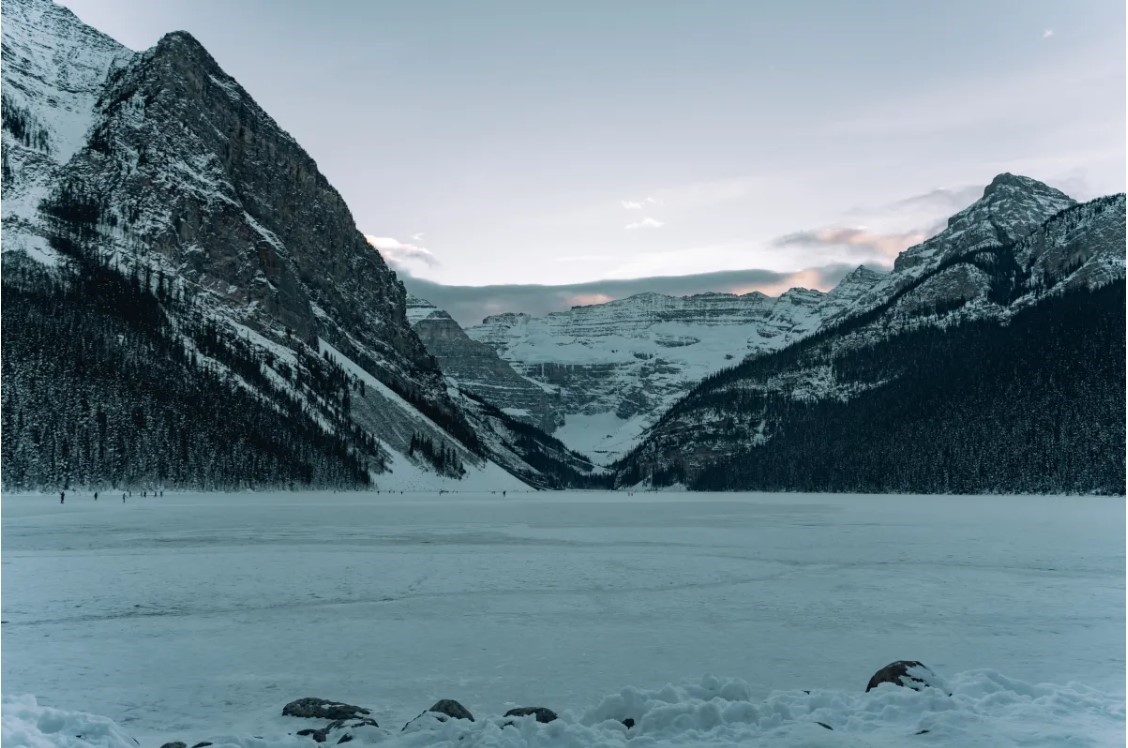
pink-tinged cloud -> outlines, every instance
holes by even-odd
[[[578,294],[572,295],[567,298],[568,303],[573,306],[587,306],[606,303],[614,300],[614,297],[601,293],[589,293],[587,294]]]
[[[881,233],[870,231],[864,228],[830,227],[799,232],[781,237],[773,242],[776,247],[805,247],[809,248],[832,246],[857,249],[885,258],[890,262],[906,249],[923,241],[928,237],[929,233],[923,230],[917,230],[901,233]]]
[[[730,293],[741,294],[756,292],[762,293],[768,296],[777,296],[792,288],[802,288],[816,290],[825,292],[830,290],[837,284],[838,278],[829,276],[819,269],[806,269],[789,274],[778,280],[770,282],[738,285],[725,290]]]

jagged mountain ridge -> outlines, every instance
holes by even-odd
[[[883,278],[883,274],[861,266],[849,274],[829,293],[796,287],[775,298],[756,292],[746,294],[712,293],[683,297],[646,293],[602,304],[583,306],[539,317],[511,313],[491,316],[465,332],[473,339],[490,346],[520,374],[555,392],[563,427],[553,433],[573,449],[606,462],[629,449],[639,434],[665,409],[703,377],[750,354],[779,348],[819,328],[823,319],[841,313]],[[494,392],[470,389],[498,407],[522,407]]]
[[[959,256],[983,247],[1012,244],[1061,211],[1076,205],[1074,200],[1060,191],[1031,178],[1004,173],[995,177],[985,188],[981,198],[963,210],[950,217],[945,228],[939,233],[904,251],[895,259],[893,271],[854,301],[826,320],[825,325],[832,325],[841,320],[864,312],[884,302],[901,290]],[[949,283],[959,287],[976,281],[966,278],[952,278]],[[946,289],[937,288],[938,294],[943,298]],[[949,299],[954,295],[954,289],[947,289]]]
[[[982,201],[963,212],[925,246],[908,250],[917,260],[903,262],[867,296],[816,333],[776,353],[759,356],[706,379],[665,414],[634,451],[616,466],[618,482],[682,483],[703,488],[772,489],[791,479],[800,490],[949,491],[1034,491],[1123,490],[1123,466],[1085,457],[1085,442],[1123,451],[1123,324],[1113,324],[1122,311],[1125,256],[1125,201],[1123,193],[1077,205],[1029,179],[1002,175],[993,183],[1030,192],[1016,201],[1034,210],[1007,211],[1018,218],[1001,227],[990,218],[1002,213],[997,191],[988,190]],[[998,433],[1028,434],[1036,427],[1017,409],[1024,401],[1041,403],[1035,410],[1056,414],[1037,423],[1070,425],[1069,449],[1053,457],[1060,445],[1038,441],[1046,456],[1041,468],[1024,463],[1021,442],[1009,452],[989,443],[991,429],[967,430],[950,419],[958,411],[974,424],[983,420],[998,424]],[[998,392],[985,371],[965,385],[982,406],[982,414],[966,414],[956,400],[929,400],[930,393],[976,370],[980,362],[966,351],[981,350],[984,357],[1007,346],[1026,368],[1018,371],[997,360]],[[828,458],[867,466],[866,443],[887,462],[897,449],[971,451],[963,463],[921,463],[901,457],[902,464],[918,466],[918,472],[880,471],[871,466],[852,475],[840,465],[820,464]],[[893,436],[905,418],[922,419],[944,425],[948,438],[964,442],[945,444],[943,434],[924,441],[927,430]],[[1087,388],[1095,393],[1083,419],[1070,418],[1073,396]],[[1071,355],[1036,357],[1039,336]],[[913,402],[929,403],[928,412],[897,415]],[[1008,325],[1021,318],[1022,337],[1007,337]],[[963,220],[975,214],[990,216],[985,227]],[[866,426],[848,437],[850,418]],[[979,460],[991,454],[1000,472]],[[937,371],[949,371],[947,380],[931,380]],[[797,465],[804,460],[811,469],[804,477]],[[1115,366],[1105,366],[1121,350]],[[828,440],[819,451],[820,432]],[[816,474],[830,483],[811,482]],[[960,335],[963,346],[950,345]]]

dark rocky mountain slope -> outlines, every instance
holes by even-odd
[[[870,296],[825,328],[777,352],[754,357],[707,378],[666,413],[633,452],[615,466],[619,485],[680,483],[702,489],[910,492],[1124,492],[1124,323],[1125,195],[1110,196],[1079,205],[1057,197],[1032,180],[1004,175],[994,183],[1014,196],[1000,202],[997,189],[963,214],[979,212],[996,231],[958,218],[926,248],[909,249],[914,261],[900,261],[884,286],[885,296]]]

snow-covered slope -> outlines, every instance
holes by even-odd
[[[72,12],[47,0],[4,0],[2,7],[2,88],[0,92],[0,111],[2,115],[2,159],[4,252],[20,252],[34,255],[36,260],[50,262],[58,258],[44,238],[37,210],[39,203],[59,176],[60,168],[82,147],[95,118],[95,104],[111,71],[125,64],[134,54],[107,36],[82,23]]]
[[[631,447],[635,438],[667,407],[702,378],[751,354],[775,350],[819,328],[825,318],[841,313],[882,279],[882,274],[860,266],[829,293],[797,288],[774,298],[756,292],[743,295],[713,293],[682,297],[645,293],[599,305],[583,306],[541,317],[512,313],[492,316],[465,332],[472,338],[490,346],[519,372],[556,392],[565,422],[554,434],[568,446],[603,462],[611,461]],[[507,407],[507,402],[485,391],[478,393],[500,407]]]

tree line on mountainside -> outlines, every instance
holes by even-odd
[[[618,483],[627,485],[648,477],[656,484],[683,483],[697,490],[758,490],[917,493],[1059,493],[1096,492],[1125,493],[1125,283],[1121,281],[1095,291],[1081,290],[1049,298],[1015,315],[1008,325],[976,320],[949,327],[921,327],[866,346],[843,349],[821,362],[831,366],[838,381],[870,388],[845,402],[832,399],[798,400],[787,395],[733,386],[740,382],[762,381],[782,367],[778,358],[770,355],[719,375],[673,409],[671,418],[709,413],[709,435],[721,455],[698,466],[689,465],[667,444],[656,459],[645,460],[639,449],[620,464]],[[817,351],[799,345],[783,359],[803,355],[805,365],[816,364]],[[754,447],[749,423],[764,423],[767,440]]]
[[[164,308],[179,302],[177,292],[161,278],[155,284],[148,271],[120,271],[65,239],[55,241],[71,269],[59,275],[28,265],[6,268],[3,280],[2,357],[3,399],[2,436],[3,483],[13,488],[176,486],[212,489],[273,486],[322,486],[361,487],[370,484],[369,471],[383,470],[383,456],[375,440],[347,420],[348,401],[359,382],[351,382],[336,365],[311,352],[300,349],[290,388],[276,385],[267,374],[270,364],[244,341],[208,322],[192,325],[187,314],[175,326]],[[322,406],[315,415],[297,392],[303,392]],[[333,428],[325,430],[315,419],[329,419]]]

